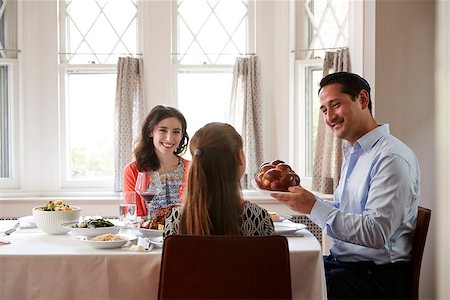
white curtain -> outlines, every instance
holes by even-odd
[[[251,187],[251,180],[256,173],[259,166],[262,162],[263,157],[262,152],[262,117],[260,83],[260,77],[259,62],[256,56],[237,57],[234,67],[232,90],[230,106],[230,122],[241,135],[243,139],[244,148],[244,152],[246,156],[246,172],[243,179],[243,188],[247,188]]]
[[[115,103],[115,191],[123,191],[123,169],[133,158],[132,150],[134,141],[140,131],[140,127],[144,117],[144,98],[143,91],[144,85],[143,66],[143,62],[142,58],[121,57],[118,61],[117,68],[116,98]]]
[[[340,139],[335,136],[330,128],[325,123],[321,115],[319,117],[316,147],[314,159],[312,185],[312,189],[318,192],[328,194],[333,194],[338,185],[340,176],[340,171],[342,163],[342,151],[341,147],[342,143]],[[343,71],[350,71],[350,61],[348,48],[344,48],[333,52],[326,52],[323,67],[323,77],[331,73]]]

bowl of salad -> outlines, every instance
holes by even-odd
[[[69,205],[60,200],[55,201],[50,201],[44,206],[36,207],[32,209],[33,218],[34,218],[36,225],[40,230],[49,234],[65,234],[71,230],[61,226],[61,224],[69,222],[76,222],[80,219],[81,213],[81,208],[79,207]]]
[[[107,234],[116,234],[120,231],[121,227],[116,225],[110,221],[102,218],[89,218],[79,222],[69,222],[61,224],[61,226],[69,230],[73,235],[78,236],[85,236],[89,237],[102,235]]]

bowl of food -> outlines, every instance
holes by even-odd
[[[78,236],[85,236],[89,237],[93,236],[97,236],[105,234],[116,234],[120,231],[121,227],[116,225],[110,221],[102,218],[89,218],[79,222],[72,222],[62,223],[61,226],[68,229],[73,235]]]
[[[76,222],[80,219],[81,211],[81,207],[71,206],[62,202],[60,199],[56,201],[49,201],[46,206],[36,207],[32,209],[33,217],[37,227],[42,231],[51,234],[64,234],[71,230],[60,225],[69,222]]]

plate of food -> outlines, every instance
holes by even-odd
[[[292,221],[286,221],[282,222],[278,222],[274,223],[275,233],[278,234],[282,235],[285,234],[292,234],[299,230],[305,229],[308,227],[304,224],[291,222]]]
[[[261,164],[255,177],[252,181],[253,186],[259,191],[267,195],[274,193],[289,193],[289,187],[294,186],[300,185],[300,178],[290,166],[281,160],[274,160],[274,161]]]
[[[137,228],[140,232],[140,233],[146,237],[155,237],[162,236],[166,217],[171,211],[174,206],[178,206],[180,204],[171,205],[162,207],[158,210],[153,218],[144,219],[137,224]]]
[[[61,224],[62,227],[69,229],[72,234],[76,236],[87,236],[89,237],[94,236],[98,236],[104,234],[116,234],[120,231],[121,227],[116,225],[110,221],[102,218],[94,218],[90,219],[86,219],[81,222],[69,222]]]
[[[279,213],[272,211],[268,211],[269,215],[270,215],[273,222],[281,222],[288,219],[292,218],[292,216],[283,214],[279,214]]]
[[[100,235],[86,238],[81,240],[83,242],[94,248],[99,249],[109,249],[120,248],[124,246],[129,242],[136,240],[136,237],[132,235],[119,235],[107,233]]]
[[[254,178],[251,180],[253,187],[254,185],[255,189],[263,194],[270,196],[275,193],[282,194],[290,194],[290,192],[282,191],[277,191],[264,189],[259,187]]]

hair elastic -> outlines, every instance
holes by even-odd
[[[202,152],[200,149],[195,149],[193,152],[194,156],[201,156]]]

